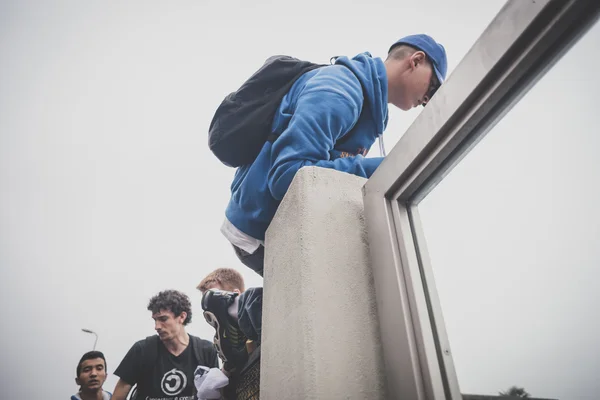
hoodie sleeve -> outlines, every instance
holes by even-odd
[[[338,139],[351,130],[361,114],[363,96],[361,85],[351,72],[343,66],[339,68],[326,68],[307,81],[306,85],[298,97],[293,114],[287,127],[273,143],[271,150],[271,168],[268,175],[269,188],[274,198],[281,200],[287,191],[296,172],[301,168],[307,166],[315,166],[333,169],[367,178],[371,176],[382,161],[382,157],[366,158],[361,155],[330,160],[330,152]]]

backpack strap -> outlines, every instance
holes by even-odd
[[[145,338],[143,368],[144,366],[144,370],[152,370],[156,361],[158,357],[158,351],[159,339],[158,335],[152,335]]]
[[[192,351],[197,365],[201,365],[205,366],[209,368],[218,367],[218,358],[217,353],[213,345],[206,345],[210,343],[198,337],[189,334],[190,340],[192,347]]]
[[[205,341],[198,337],[188,334],[190,340],[189,344],[192,348],[192,356],[194,360],[194,372],[198,365],[201,365],[210,368],[214,367],[218,367],[218,359],[216,351],[212,345],[206,345],[210,342]],[[193,395],[195,399],[197,396],[197,389],[195,383],[193,386]]]
[[[139,392],[140,386],[146,388],[148,383],[148,377],[151,376],[154,367],[158,358],[158,354],[159,338],[156,334],[151,336],[147,336],[144,341],[143,351],[142,370],[139,381],[137,383],[137,388]]]

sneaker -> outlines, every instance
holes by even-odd
[[[206,291],[203,295],[201,304],[204,311],[204,316],[206,320],[216,331],[213,342],[214,342],[217,352],[224,364],[224,370],[233,371],[238,367],[242,368],[248,358],[248,354],[245,346],[247,338],[240,329],[236,321],[229,315],[228,310],[229,306],[233,304],[234,300],[238,293],[212,289]]]

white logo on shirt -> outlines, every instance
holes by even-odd
[[[181,370],[173,369],[165,373],[161,381],[161,388],[163,392],[167,395],[171,396],[179,394],[183,391],[187,384],[187,377]]]

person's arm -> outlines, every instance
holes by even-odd
[[[114,372],[119,378],[114,390],[111,400],[125,400],[133,385],[139,382],[140,373],[143,367],[142,362],[142,346],[141,341],[134,344],[129,350]]]
[[[116,385],[112,395],[111,400],[126,400],[127,396],[129,393],[132,387],[132,385],[121,379],[120,378]]]
[[[273,165],[268,174],[269,188],[274,198],[281,200],[287,191],[296,172],[303,166],[316,166],[333,169],[367,178],[369,178],[384,158],[366,158],[361,155],[330,160],[329,152],[333,149],[336,141],[353,128],[361,113],[363,101],[363,92],[360,84],[354,75],[344,67],[343,69],[327,69],[308,80],[305,87],[297,100],[292,117],[287,127],[273,143],[271,150]]]

